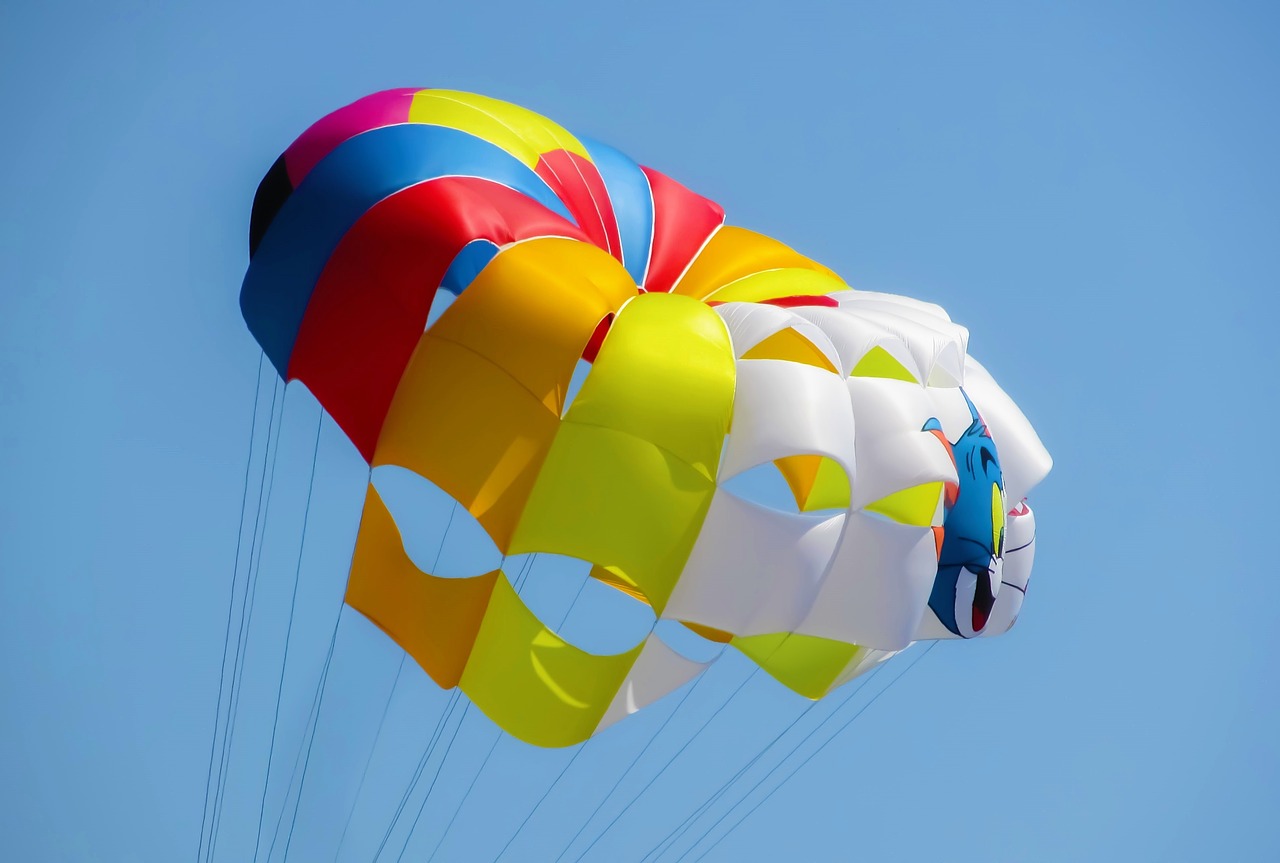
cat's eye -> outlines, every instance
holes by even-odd
[[[1003,491],[997,483],[993,483],[991,503],[992,543],[993,556],[998,557],[1003,557],[1003,543],[1005,531],[1005,525],[1006,511]]]

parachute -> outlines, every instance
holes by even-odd
[[[721,207],[606,145],[576,136],[531,111],[483,96],[444,90],[401,89],[375,93],[329,115],[304,132],[269,169],[255,197],[241,307],[250,330],[283,380],[303,382],[371,467],[397,466],[438,487],[474,518],[502,557],[545,552],[585,561],[592,577],[651,609],[654,629],[626,651],[601,655],[573,645],[525,604],[502,566],[457,578],[424,571],[406,551],[402,526],[370,481],[351,566],[345,601],[395,640],[441,688],[456,688],[508,734],[543,748],[575,745],[684,685],[708,667],[664,639],[656,623],[676,622],[702,638],[738,649],[788,689],[818,699],[919,640],[996,635],[1014,625],[1027,587],[1035,542],[1034,515],[1024,499],[1052,464],[1030,423],[968,350],[968,333],[935,304],[850,288],[830,269],[761,234],[726,223]],[[741,495],[734,482],[759,470],[777,472],[790,494],[784,507]]]

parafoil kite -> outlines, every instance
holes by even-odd
[[[241,304],[248,326],[283,379],[303,381],[372,467],[397,464],[436,484],[472,514],[503,554],[550,552],[591,562],[591,575],[709,639],[733,645],[788,688],[817,699],[918,639],[965,638],[1007,631],[1019,612],[1031,567],[1036,527],[1025,497],[1052,462],[1026,418],[967,351],[967,332],[936,305],[887,294],[851,290],[835,273],[775,240],[725,222],[721,207],[609,147],[574,135],[531,111],[486,97],[453,91],[402,89],[373,94],[331,114],[304,132],[270,168],[255,197]],[[686,683],[704,669],[653,634],[622,654],[600,656],[570,645],[525,605],[501,569],[467,578],[439,578],[411,562],[394,519],[370,484],[345,599],[401,645],[441,687],[460,687],[499,727],[541,747],[573,745]],[[786,478],[795,507],[775,508],[737,496],[726,482],[770,463]],[[584,359],[592,365],[575,399],[567,398],[573,369]],[[427,327],[434,297],[442,289],[457,299]]]

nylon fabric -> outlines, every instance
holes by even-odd
[[[649,186],[654,212],[649,265],[643,287],[650,293],[668,293],[710,237],[724,225],[724,211],[719,205],[694,193],[674,180],[652,169],[641,167]]]
[[[537,113],[513,104],[480,95],[450,90],[432,89],[419,91],[413,96],[408,115],[408,122],[444,126],[462,131],[494,144],[517,158],[532,169],[544,152],[563,149],[589,159],[586,149],[572,134]]]
[[[596,728],[597,733],[647,706],[691,681],[709,667],[709,663],[701,663],[685,658],[666,645],[659,637],[651,636],[645,640],[640,654]]]
[[[471,178],[443,178],[414,185],[377,203],[354,224],[333,252],[315,286],[289,362],[289,376],[304,381],[369,461],[397,386],[423,330],[438,286],[445,284],[456,263],[478,240],[491,248],[545,235],[585,241],[586,236],[563,219],[518,192],[486,180]]]
[[[842,467],[855,487],[859,483],[855,461],[855,413],[845,382],[837,375],[813,366],[778,360],[739,360],[733,433],[727,443],[720,475],[721,480],[727,480],[756,466],[789,456],[815,454],[829,457]]]
[[[786,632],[754,636],[739,636],[731,643],[781,683],[806,698],[819,699],[834,688],[835,683],[850,666],[855,665],[866,650],[854,644]]]
[[[999,635],[1016,621],[1029,583],[1036,520],[1023,499],[1053,463],[1027,418],[968,351],[969,333],[935,304],[884,293],[852,290],[830,269],[776,240],[726,222],[720,206],[606,145],[579,138],[530,109],[452,90],[398,89],[368,96],[312,124],[273,164],[255,195],[241,305],[248,327],[283,379],[303,381],[371,466],[397,465],[436,486],[472,515],[503,555],[544,552],[579,559],[594,578],[649,606],[656,615],[714,643],[733,645],[783,685],[808,698],[820,698],[917,640]],[[705,670],[652,634],[622,653],[601,656],[572,645],[531,613],[500,569],[454,580],[423,572],[407,557],[395,518],[370,486],[345,599],[410,653],[438,685],[460,689],[507,733],[539,746],[571,746],[661,698]],[[756,479],[778,480],[776,506],[747,499]]]
[[[346,603],[369,619],[393,639],[443,688],[452,688],[459,683],[500,573],[496,571],[469,578],[441,578],[423,572],[405,555],[399,530],[375,489],[370,484],[345,597]]]
[[[643,644],[618,655],[598,656],[571,646],[538,621],[505,579],[498,580],[460,685],[471,701],[505,731],[527,742],[544,747],[567,746],[582,742],[592,735],[641,652]]]
[[[937,568],[937,557],[931,529],[889,522],[859,511],[848,514],[838,550],[805,620],[793,630],[801,634],[886,650],[899,650],[911,643],[922,616]]]
[[[752,635],[792,630],[806,618],[840,541],[845,513],[827,517],[794,514],[773,510],[721,490],[716,493],[699,536],[662,616],[672,619],[693,621],[735,635]]]
[[[746,277],[772,270],[795,269],[814,272],[827,278],[816,283],[830,285],[829,289],[848,289],[831,270],[794,251],[783,243],[758,233],[739,227],[727,225],[715,233],[673,289],[676,292],[704,300],[713,297],[716,292]],[[789,293],[828,293],[823,290],[794,290]]]
[[[282,377],[287,375],[289,358],[316,282],[335,247],[362,215],[378,202],[403,189],[430,179],[452,176],[481,177],[514,189],[568,220],[570,212],[532,170],[496,146],[455,129],[410,124],[379,128],[346,140],[325,157],[283,203],[264,234],[247,271],[241,292],[241,307],[247,324]]]
[[[593,246],[550,237],[512,246],[498,254],[432,328],[422,334],[391,404],[373,463],[401,465],[432,481],[468,508],[505,554],[538,470],[557,433],[561,411],[575,364],[600,319],[621,306],[636,289],[617,262]],[[519,337],[530,326],[538,328],[537,341]],[[575,272],[575,278],[560,278],[563,271]]]
[[[825,296],[835,292],[847,290],[847,285],[837,278],[825,272],[795,267],[784,267],[744,275],[713,290],[704,299],[708,302],[742,302],[765,303],[797,296]]]
[[[805,512],[828,509],[848,509],[851,499],[851,491],[849,477],[844,467],[826,456],[812,455],[798,455],[775,459],[774,463],[787,482],[799,510]]]
[[[645,284],[654,225],[654,204],[647,177],[641,168],[616,149],[590,139],[581,139],[604,182],[607,196],[611,202],[619,235],[623,263],[637,286]]]
[[[692,547],[715,489],[714,477],[732,410],[734,369],[729,337],[717,315],[704,305],[680,296],[644,295],[631,300],[618,315],[588,377],[555,436],[512,543],[512,552],[550,551],[578,557],[609,568],[625,584],[638,590],[660,613]]]

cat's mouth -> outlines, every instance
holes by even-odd
[[[975,573],[976,577],[975,593],[971,608],[971,623],[972,629],[975,634],[982,632],[987,625],[995,601],[994,592],[992,588],[992,573],[988,570]]]

